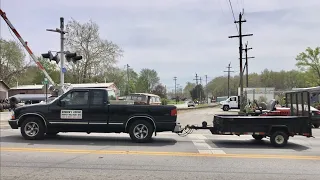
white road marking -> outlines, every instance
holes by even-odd
[[[197,149],[200,154],[226,154],[222,149],[218,148],[212,148],[208,143],[207,145],[206,139],[207,139],[204,135],[200,134],[191,134],[190,133],[189,138],[191,138],[194,145]]]

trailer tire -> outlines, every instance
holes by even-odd
[[[286,133],[283,131],[277,131],[275,132],[271,135],[270,140],[271,144],[276,147],[282,147],[286,145],[288,141],[288,137],[289,138],[287,134],[288,133]]]
[[[129,130],[129,134],[132,141],[139,143],[145,143],[151,141],[152,135],[154,131],[154,129],[153,125],[149,122],[145,120],[136,120],[130,125]],[[137,137],[140,136],[142,137]]]
[[[223,111],[228,111],[229,110],[229,106],[225,105],[224,107],[223,105]]]
[[[252,137],[256,140],[262,140],[264,137],[265,136],[259,135],[252,135]]]

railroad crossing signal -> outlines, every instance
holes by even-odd
[[[68,51],[65,52],[65,57],[68,62],[73,61],[71,62],[75,63],[83,58],[81,57],[83,56],[77,56],[77,54],[76,53],[72,53]]]
[[[54,57],[51,51],[47,51],[49,52],[47,53],[42,54],[42,57],[50,60],[51,61],[55,61],[57,65],[60,61],[60,58],[59,58],[57,53]]]

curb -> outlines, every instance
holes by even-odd
[[[195,110],[200,109],[211,108],[219,106],[219,104],[214,104],[216,105],[210,105],[198,107],[192,108],[177,108],[178,111]]]

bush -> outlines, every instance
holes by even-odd
[[[168,100],[164,98],[161,99],[161,104],[163,105],[167,105],[168,104]]]

